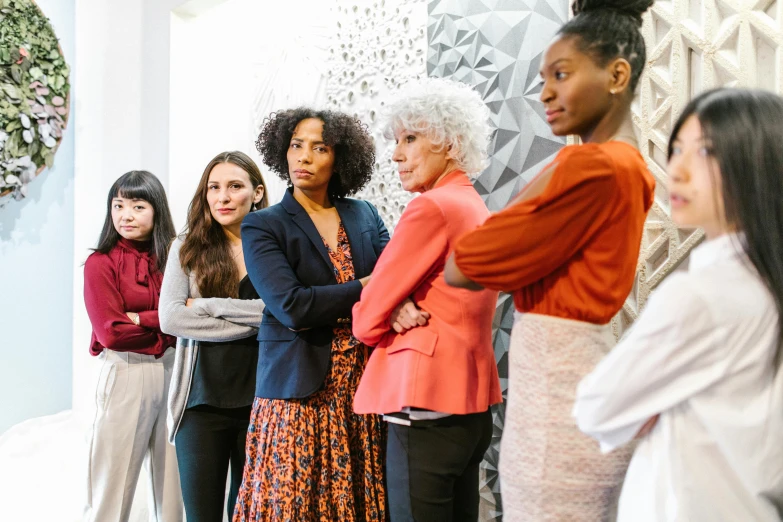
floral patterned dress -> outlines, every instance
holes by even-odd
[[[306,398],[284,400],[255,398],[246,445],[247,460],[233,518],[234,522],[263,521],[322,522],[387,521],[384,469],[386,428],[378,415],[355,415],[352,410],[354,394],[369,357],[369,349],[352,336],[350,325],[341,325],[334,328],[334,336],[331,347],[331,366],[322,388]],[[356,279],[346,231],[340,223],[336,252],[327,246],[338,284]]]

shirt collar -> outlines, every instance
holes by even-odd
[[[146,254],[150,252],[152,245],[152,240],[140,241],[135,240],[131,240],[121,237],[117,241],[126,249],[136,253],[142,254]]]
[[[741,257],[743,253],[744,234],[740,233],[728,233],[703,243],[693,250],[690,257],[689,271],[699,270],[719,262]]]

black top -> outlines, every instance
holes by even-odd
[[[200,342],[186,408],[202,405],[207,405],[220,408],[237,408],[253,405],[258,349],[256,335],[244,339],[221,342]],[[260,299],[247,275],[239,283],[239,299]]]

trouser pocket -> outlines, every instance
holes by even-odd
[[[105,410],[107,407],[115,384],[117,367],[117,361],[108,353],[104,360],[99,377],[98,383],[96,389],[96,402],[98,407]]]

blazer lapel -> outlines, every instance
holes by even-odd
[[[335,204],[350,244],[356,280],[365,275],[366,260],[364,258],[364,249],[362,243],[362,238],[361,229],[356,212],[352,206],[341,200],[337,200]]]
[[[294,222],[306,235],[320,255],[330,272],[333,273],[333,266],[326,247],[317,229],[308,215],[301,205],[296,201],[291,193],[289,188],[284,194],[281,204],[291,216]]]

